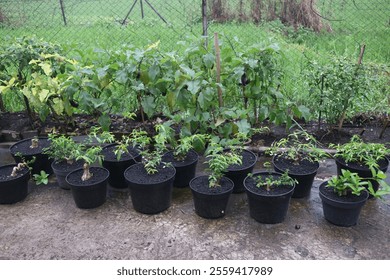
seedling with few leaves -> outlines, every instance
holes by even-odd
[[[90,165],[97,161],[101,164],[103,157],[101,154],[102,148],[99,146],[95,146],[89,148],[82,152],[77,156],[76,160],[83,160],[84,162],[83,169],[84,171],[82,177],[81,176],[82,181],[86,181],[93,177],[93,173],[90,172]]]
[[[288,171],[286,171],[280,176],[275,175],[271,174],[264,176],[262,175],[254,177],[252,173],[247,176],[254,178],[257,187],[260,188],[264,188],[269,192],[270,192],[272,188],[283,186],[294,186],[297,182],[298,181],[292,178],[288,175]]]
[[[52,159],[59,161],[65,160],[68,164],[72,164],[76,158],[81,152],[83,146],[77,143],[71,138],[65,135],[61,135],[49,134],[50,146],[43,149],[43,153],[48,155]]]
[[[236,164],[242,164],[242,156],[237,153],[237,150],[233,149],[228,151],[224,151],[223,147],[218,144],[214,142],[211,142],[211,147],[208,152],[206,164],[207,162],[209,166],[208,169],[210,171],[209,180],[209,187],[216,187],[220,186],[220,182],[222,178],[227,170],[229,166]]]

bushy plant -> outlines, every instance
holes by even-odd
[[[374,197],[379,198],[383,198],[384,195],[390,194],[390,187],[384,180],[387,176],[381,171],[376,171],[375,169],[371,169],[372,173],[372,178],[366,178],[362,179],[357,173],[350,172],[352,171],[341,169],[341,175],[331,178],[328,182],[326,187],[331,188],[340,196],[345,196],[349,194],[360,196],[362,192],[367,190]],[[380,184],[380,188],[376,191],[374,189],[370,180],[376,181]]]
[[[48,138],[50,143],[50,146],[43,149],[43,153],[48,155],[52,159],[59,161],[65,160],[68,164],[72,164],[77,157],[78,157],[81,152],[82,145],[75,142],[70,136],[50,134]]]
[[[349,163],[353,162],[370,167],[379,168],[378,163],[381,160],[385,159],[390,152],[390,149],[386,148],[384,144],[376,143],[365,143],[358,135],[354,135],[348,143],[335,145],[335,144],[330,145],[331,148],[335,148],[336,152],[334,156],[337,158],[342,158],[345,162]]]
[[[317,140],[313,136],[309,134],[305,131],[297,131],[290,134],[285,138],[283,138],[273,143],[270,149],[267,150],[267,154],[272,155],[277,155],[289,160],[293,161],[293,164],[297,165],[303,160],[307,160],[311,162],[317,162],[325,158],[330,157],[329,154],[319,147],[320,146]]]

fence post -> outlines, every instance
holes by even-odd
[[[65,7],[63,1],[64,0],[59,0],[61,10],[63,21],[65,26],[67,26],[67,21],[65,11]]]
[[[207,0],[202,0],[202,22],[203,32],[202,34],[205,38],[205,46],[207,49],[208,44],[207,33],[208,26],[207,13]]]

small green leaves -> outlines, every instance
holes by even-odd
[[[49,173],[48,175],[45,171],[41,170],[39,174],[33,174],[34,181],[35,181],[37,185],[38,185],[42,184],[47,185],[49,181],[48,176],[49,178]]]

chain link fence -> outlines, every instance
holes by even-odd
[[[3,39],[7,36],[15,37],[34,34],[49,41],[85,43],[91,45],[115,46],[127,43],[142,45],[160,40],[167,49],[175,48],[176,42],[190,35],[200,36],[204,32],[202,28],[202,2],[207,2],[206,14],[208,34],[219,32],[231,37],[237,36],[246,43],[256,42],[264,31],[279,32],[294,43],[302,43],[315,48],[317,44],[327,44],[331,42],[335,45],[328,48],[335,52],[342,53],[363,43],[367,44],[368,50],[374,50],[380,57],[374,58],[386,62],[390,62],[390,1],[386,0],[219,0],[196,1],[190,0],[172,0],[168,1],[158,0],[0,0],[0,35]],[[312,31],[320,36],[307,36]],[[327,39],[320,43],[318,38],[322,36]],[[339,40],[340,36],[349,40]]]

